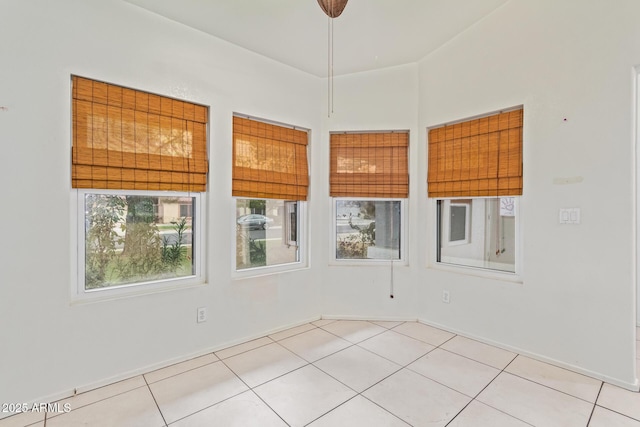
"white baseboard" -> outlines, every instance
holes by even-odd
[[[35,399],[30,402],[24,402],[31,406],[37,403],[42,403],[53,402],[86,392],[97,389],[104,386],[115,383],[179,363],[225,349],[240,344],[260,338],[288,329],[321,319],[320,315],[305,320],[301,320],[262,332],[241,338],[232,340],[221,344],[184,355],[135,369],[116,375],[96,381],[78,386],[73,389],[68,389]],[[0,413],[0,420],[13,415],[12,413]]]
[[[351,320],[374,321],[402,321],[400,322],[409,321],[417,321],[416,317],[410,318],[411,317],[391,316],[372,316],[350,315],[322,315],[322,319],[333,320]]]
[[[294,327],[322,319],[335,320],[399,321],[415,321],[491,345],[582,374],[586,375],[629,390],[637,392],[640,388],[638,379],[632,383],[595,372],[519,348],[495,341],[473,334],[422,319],[398,316],[377,316],[345,315],[322,315],[298,321],[265,331],[233,340],[188,354],[128,371],[108,378],[78,386],[74,389],[65,390],[35,399],[30,402],[24,402],[30,405],[45,402],[53,402],[124,380],[178,363],[218,351],[227,348],[263,337]],[[0,414],[0,420],[14,414]]]
[[[640,391],[640,384],[638,379],[632,383],[612,377],[577,366],[570,364],[551,358],[513,346],[491,340],[484,337],[469,333],[465,331],[455,329],[433,322],[421,319],[418,319],[418,322],[444,330],[453,333],[509,351],[543,362],[591,377],[628,390],[636,392]]]

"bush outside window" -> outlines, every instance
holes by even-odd
[[[383,200],[335,199],[335,238],[336,250],[335,254],[336,260],[402,260],[401,243],[401,200]]]
[[[81,192],[81,200],[84,216],[81,241],[83,255],[81,259],[80,273],[85,291],[90,291],[130,285],[189,278],[196,276],[198,259],[195,249],[197,240],[196,218],[192,215],[196,210],[198,195],[177,193],[173,195],[146,193],[127,194],[122,192]],[[191,216],[182,216],[187,211]]]

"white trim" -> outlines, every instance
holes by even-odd
[[[262,332],[250,335],[201,350],[148,365],[96,381],[77,386],[73,389],[68,389],[31,400],[28,404],[43,402],[53,402],[105,386],[189,360],[226,349],[231,347],[274,334],[281,331],[323,319],[330,320],[394,321],[405,322],[417,322],[468,338],[509,351],[526,356],[560,367],[589,376],[632,391],[639,391],[638,379],[634,384],[585,369],[515,347],[511,346],[480,336],[415,317],[389,316],[334,315],[321,315],[294,322]],[[14,414],[0,414],[0,420],[11,416]]]
[[[487,344],[543,362],[578,373],[597,379],[601,380],[607,383],[621,387],[637,393],[640,389],[640,384],[638,379],[632,383],[602,374],[568,363],[567,363],[516,347],[492,340],[460,330],[422,319],[418,319],[418,322],[433,327]]]
[[[310,133],[311,129],[289,124],[268,119],[237,112],[233,112],[231,117],[236,117],[240,118],[247,119],[254,121],[286,128],[305,132]]]
[[[67,389],[25,402],[30,406],[44,402],[53,402],[97,389],[106,386],[161,369],[202,356],[213,353],[247,342],[272,335],[278,332],[313,322],[323,318],[320,316],[315,316],[305,320],[293,322],[283,326],[274,328],[257,334],[253,334],[240,339],[236,339],[205,349],[155,363],[96,381],[80,385],[72,389]],[[11,413],[0,413],[0,420],[16,415]]]
[[[638,194],[640,187],[640,171],[637,169],[640,164],[640,65],[633,68],[633,75],[632,82],[634,101],[631,106],[632,112],[632,142],[634,146],[635,154],[632,160],[632,169],[635,175],[635,179],[632,183],[633,213],[633,231],[632,235],[635,241],[632,247],[632,262],[634,266],[632,270],[635,296],[635,318],[636,326],[640,326],[640,264],[637,259],[640,254],[640,198]],[[636,372],[636,377],[640,379],[640,372]],[[636,341],[640,338],[636,335]],[[636,354],[636,359],[640,356]]]
[[[457,265],[439,262],[437,262],[432,265],[428,266],[428,268],[439,271],[463,275],[495,280],[498,281],[508,282],[522,285],[525,282],[522,276],[515,273],[505,272],[477,267]]]
[[[459,123],[463,123],[469,121],[483,118],[493,116],[493,115],[505,113],[522,109],[524,109],[524,104],[514,106],[505,108],[486,113],[476,115],[443,123],[432,125],[427,127],[427,132],[433,129],[441,128],[441,127],[454,125]]]
[[[410,129],[395,129],[393,130],[371,130],[361,131],[357,130],[345,131],[329,131],[329,135],[338,135],[359,134],[377,134],[381,133],[396,134],[410,134]]]
[[[378,321],[401,322],[415,322],[418,320],[416,317],[404,316],[373,316],[351,315],[322,315],[321,319],[328,320],[338,320],[361,321],[367,321],[374,322]]]
[[[299,203],[292,201],[285,201],[284,206],[284,213],[285,217],[283,219],[284,224],[283,227],[283,241],[286,245],[291,246],[299,247],[298,229],[300,222],[298,215],[298,207]],[[295,239],[291,239],[291,232],[294,227],[292,227],[292,222],[289,218],[294,211],[296,215],[296,221],[295,228],[296,234]]]
[[[329,266],[353,266],[376,265],[387,265],[391,264],[401,266],[407,266],[409,258],[408,253],[408,245],[406,233],[408,221],[408,199],[392,198],[369,198],[347,197],[332,197],[331,202],[332,206],[331,211],[331,230],[332,236],[329,240],[331,254],[329,261]],[[363,201],[386,202],[400,202],[400,216],[401,220],[400,229],[400,259],[388,259],[383,258],[377,259],[337,259],[336,255],[337,249],[337,201]]]
[[[134,296],[177,290],[206,284],[205,249],[205,230],[204,211],[205,197],[203,193],[127,190],[76,189],[70,198],[74,206],[75,217],[73,219],[71,250],[72,256],[72,274],[70,282],[70,305],[91,302],[104,301]],[[195,205],[193,212],[193,227],[197,232],[192,235],[193,247],[193,258],[195,262],[195,270],[193,275],[182,278],[160,280],[122,285],[91,290],[84,289],[85,262],[84,264],[85,252],[84,242],[85,224],[84,217],[85,213],[84,198],[85,194],[134,195],[164,197],[195,197]]]

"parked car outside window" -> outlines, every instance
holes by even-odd
[[[270,226],[273,221],[273,219],[260,214],[251,214],[247,215],[244,215],[237,218],[238,227],[248,229],[266,229]]]

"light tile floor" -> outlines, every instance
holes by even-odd
[[[320,320],[84,393],[60,402],[71,404],[70,413],[26,413],[0,420],[0,427],[27,426],[54,426],[229,427],[343,427],[400,427],[404,426],[495,427],[519,426],[562,427],[640,427],[640,395],[594,379],[416,322],[381,322]]]

